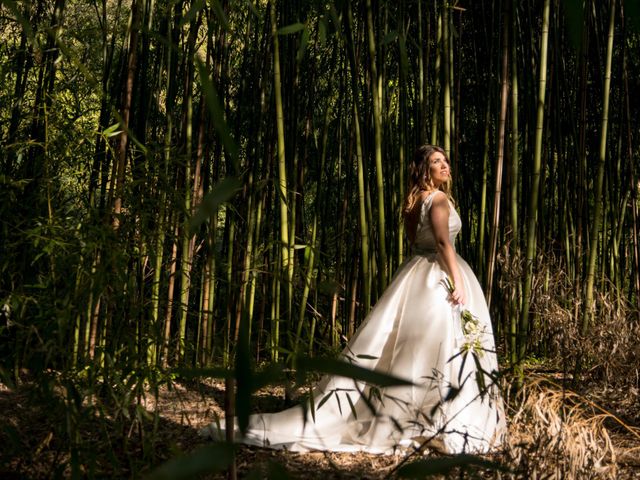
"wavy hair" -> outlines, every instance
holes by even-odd
[[[407,192],[402,212],[405,218],[412,210],[415,205],[417,199],[422,192],[431,192],[436,188],[431,184],[429,176],[430,158],[433,153],[438,152],[444,156],[450,166],[450,161],[443,148],[432,145],[422,145],[416,149],[412,160],[409,166],[409,170]],[[444,192],[451,201],[451,180],[446,181],[438,189]]]

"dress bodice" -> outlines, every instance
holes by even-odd
[[[436,190],[428,195],[423,201],[421,208],[420,215],[417,227],[415,241],[412,248],[412,253],[419,254],[434,253],[438,250],[435,237],[429,214],[432,203],[435,196],[443,193]],[[448,226],[449,228],[449,238],[452,245],[455,245],[455,238],[461,228],[461,220],[452,203],[449,201],[450,210]]]

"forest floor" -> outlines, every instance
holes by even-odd
[[[546,435],[536,433],[536,427],[525,429],[512,423],[510,427],[512,446],[491,459],[507,465],[515,471],[514,478],[527,478],[533,473],[541,478],[640,478],[640,398],[637,390],[602,388],[595,384],[582,386],[580,408],[599,422],[586,424],[588,442],[579,439],[556,445],[557,463],[550,457],[549,445],[555,442]],[[78,427],[82,434],[84,459],[80,459],[82,476],[121,478],[145,476],[164,461],[182,453],[192,452],[210,442],[198,436],[198,430],[223,415],[224,383],[217,380],[174,382],[172,388],[162,387],[157,402],[150,394],[144,402],[146,411],[158,411],[160,420],[152,440],[151,455],[149,447],[135,430],[122,431],[133,423],[113,417],[104,432],[104,419],[97,423],[85,418]],[[57,437],[61,422],[66,422],[62,402],[56,406],[40,401],[33,385],[26,383],[13,391],[0,384],[0,472],[0,479],[69,477],[71,458]],[[300,454],[245,446],[240,446],[237,455],[239,478],[243,478],[253,471],[263,472],[255,478],[263,478],[267,470],[274,467],[292,478],[357,479],[380,479],[389,477],[404,457],[318,452]],[[255,396],[254,409],[261,411],[276,411],[285,407],[283,387],[271,387],[262,390]],[[535,397],[533,410],[555,409],[554,404]],[[511,417],[518,416],[518,422],[537,422],[531,415],[524,415],[521,409],[510,412]],[[602,455],[589,451],[589,442],[599,443]],[[551,423],[548,411],[540,424],[544,430]],[[480,478],[492,478],[496,472],[485,472]],[[576,438],[581,434],[569,426],[564,432],[575,432]],[[226,478],[222,473],[204,478]],[[593,425],[604,427],[602,433]],[[571,462],[581,464],[572,469]]]

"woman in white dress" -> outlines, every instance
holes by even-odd
[[[237,433],[238,440],[248,444],[293,450],[365,451],[372,453],[392,453],[399,448],[429,446],[448,453],[485,452],[501,443],[506,426],[502,400],[496,384],[497,364],[493,334],[488,310],[481,287],[467,263],[454,252],[454,240],[461,227],[461,221],[450,198],[450,166],[444,150],[426,144],[417,150],[411,165],[408,193],[403,212],[412,254],[398,269],[392,281],[340,356],[359,366],[411,381],[414,385],[377,388],[345,377],[327,376],[320,381],[312,395],[314,415],[310,415],[308,403],[273,414],[257,414],[250,417],[248,430],[244,436]],[[207,434],[220,438],[221,433],[212,425],[205,430]],[[473,315],[461,315],[465,310]]]

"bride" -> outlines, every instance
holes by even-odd
[[[362,367],[409,380],[412,384],[382,388],[339,376],[328,376],[322,379],[313,391],[310,405],[300,405],[277,413],[251,415],[245,436],[237,432],[237,440],[247,444],[298,451],[319,450],[342,451],[360,451],[389,454],[400,448],[427,446],[448,453],[485,452],[501,443],[506,424],[502,401],[496,382],[497,364],[490,317],[481,287],[467,263],[454,252],[454,240],[461,227],[461,221],[450,198],[450,165],[443,148],[425,145],[417,149],[410,167],[409,187],[403,213],[412,253],[398,269],[391,283],[341,354],[341,358]],[[225,435],[212,423],[202,433],[218,438]]]

